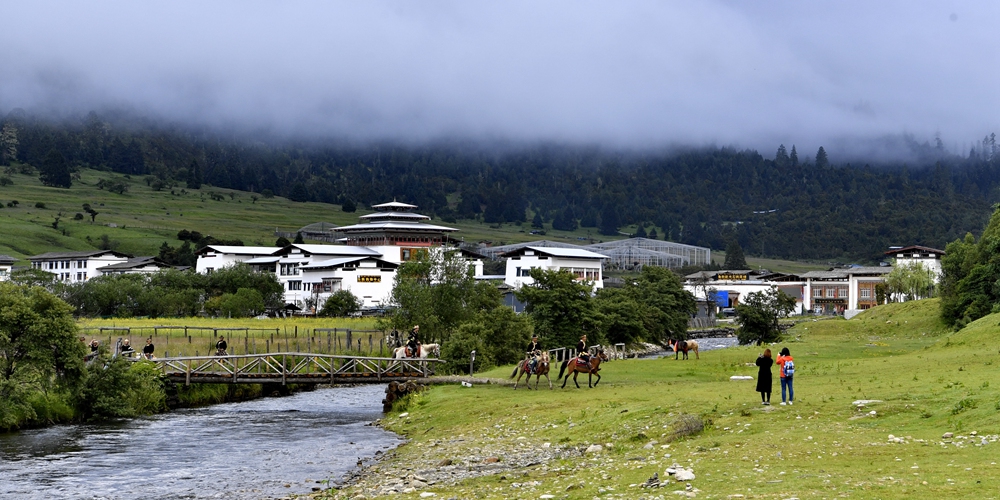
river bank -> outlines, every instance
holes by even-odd
[[[1000,487],[1000,468],[995,457],[1000,441],[1000,426],[995,407],[1000,398],[1000,389],[989,385],[998,359],[997,342],[991,333],[1000,316],[991,316],[955,334],[937,324],[936,302],[885,306],[849,321],[808,322],[797,325],[787,341],[770,348],[790,347],[797,364],[795,406],[780,406],[780,389],[772,396],[773,406],[762,406],[753,381],[729,380],[732,375],[756,377],[757,346],[704,351],[700,360],[632,359],[607,363],[597,388],[564,389],[527,391],[494,384],[433,386],[381,421],[383,427],[406,437],[407,442],[349,479],[344,487],[314,495],[329,498],[378,498],[396,494],[403,498],[734,498],[824,497],[889,498],[995,497]],[[509,374],[509,368],[484,374],[501,380]]]

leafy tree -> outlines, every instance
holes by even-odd
[[[127,418],[156,413],[166,409],[166,396],[163,379],[153,363],[147,362],[134,363],[121,357],[112,359],[105,350],[89,367],[86,381],[81,389],[78,403],[82,419],[89,421],[97,421],[109,419]]]
[[[642,238],[646,238],[647,234],[642,224],[639,224],[636,231],[633,236],[633,237]]]
[[[395,277],[390,302],[394,306],[388,315],[378,321],[379,328],[406,331],[416,325],[420,325],[422,341],[448,340],[461,324],[469,320],[479,311],[492,309],[501,303],[501,297],[495,286],[485,282],[476,282],[469,263],[454,252],[433,251],[424,254],[416,260],[405,262],[400,266]]]
[[[319,315],[326,317],[346,317],[359,311],[363,302],[350,291],[342,289],[332,293],[323,305]]]
[[[39,179],[45,186],[67,188],[71,187],[72,183],[69,167],[64,156],[57,149],[51,149],[45,158],[40,169]]]
[[[40,287],[19,285],[0,281],[0,372],[0,429],[9,429],[36,418],[37,414],[31,403],[32,394],[74,387],[82,380],[84,368],[82,360],[86,350],[78,338],[71,307],[51,293]]]
[[[610,288],[598,290],[596,305],[602,319],[602,327],[605,337],[609,343],[621,343],[630,344],[643,341],[648,334],[646,327],[643,321],[643,308],[630,291],[624,289]]]
[[[794,310],[796,303],[794,298],[786,294],[775,286],[766,291],[752,292],[746,295],[736,307],[737,321],[740,325],[737,335],[740,344],[749,344],[754,343],[758,345],[777,341],[781,334],[779,320],[786,316]]]
[[[275,243],[275,246],[280,247],[284,247],[290,245],[291,243],[288,239],[282,236],[277,239]]]
[[[345,199],[342,205],[342,211],[348,213],[353,213],[357,211],[357,206],[355,202],[350,199]]]
[[[246,289],[258,292],[261,296],[264,308],[276,308],[284,305],[284,288],[273,273],[265,273],[256,272],[248,265],[242,263],[216,270],[208,276],[207,290],[210,295],[215,296],[226,294],[237,294],[240,289]]]
[[[0,128],[0,165],[8,165],[17,158],[18,148],[18,132],[16,127],[13,123],[7,122]]]
[[[29,267],[30,268],[17,269],[11,272],[10,277],[10,282],[17,285],[28,287],[42,287],[52,292],[58,283],[54,274],[43,270]]]
[[[748,269],[748,265],[745,259],[744,253],[742,248],[738,241],[734,240],[726,246],[726,258],[723,267],[728,270],[739,270]]]
[[[265,308],[264,298],[261,293],[254,289],[248,288],[240,288],[234,293],[225,293],[221,295],[210,298],[205,303],[205,309],[211,313],[219,315],[223,317],[249,317],[256,316],[264,312]]]
[[[933,291],[935,278],[933,273],[922,264],[918,262],[911,262],[906,264],[894,266],[893,270],[886,276],[886,283],[891,299],[913,300],[931,296]]]
[[[536,331],[543,337],[542,342],[551,347],[571,347],[575,345],[580,335],[586,334],[593,344],[601,341],[601,318],[592,295],[592,286],[584,282],[577,281],[572,273],[564,270],[546,270],[534,268],[529,272],[535,282],[522,288],[516,292],[517,299],[526,302],[526,311],[532,319]]]

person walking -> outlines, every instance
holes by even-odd
[[[787,390],[787,405],[793,405],[794,396],[793,383],[795,368],[795,364],[788,348],[782,348],[776,361],[779,366],[779,370],[782,399],[781,405],[786,405],[786,388]]]
[[[770,405],[770,398],[772,390],[772,380],[771,367],[774,363],[770,349],[765,349],[761,355],[757,359],[755,363],[759,368],[756,387],[756,391],[761,393],[762,405]]]

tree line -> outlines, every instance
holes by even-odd
[[[780,145],[772,158],[756,151],[714,147],[666,152],[628,152],[547,144],[507,148],[451,143],[416,145],[278,140],[166,125],[125,115],[92,113],[77,119],[50,122],[19,111],[9,113],[0,124],[0,162],[14,168],[38,168],[45,183],[70,188],[74,168],[87,167],[146,177],[148,182],[180,184],[196,190],[204,184],[305,201],[337,203],[351,208],[396,199],[420,205],[421,210],[443,220],[476,219],[492,224],[523,223],[566,230],[582,227],[609,235],[638,224],[637,232],[677,242],[722,249],[735,240],[751,255],[790,259],[877,260],[889,245],[912,244],[938,247],[982,226],[1000,185],[1000,157],[992,134],[963,156],[946,153],[939,141],[934,145],[904,138],[917,159],[913,164],[842,163],[822,147],[813,154]]]

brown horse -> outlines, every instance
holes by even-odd
[[[686,340],[676,341],[672,339],[668,341],[668,346],[675,351],[675,361],[682,352],[683,354],[683,359],[688,359],[688,351],[694,351],[696,355],[696,359],[701,359],[698,350],[698,343],[693,340]]]
[[[517,375],[514,388],[516,390],[519,379],[527,373],[526,386],[531,390],[530,381],[530,376],[536,375],[536,383],[535,387],[536,391],[541,376],[544,375],[548,381],[550,389],[552,389],[552,383],[548,374],[550,368],[549,363],[550,361],[548,353],[543,351],[533,373],[529,371],[529,365],[530,359],[526,359],[520,362],[515,368],[510,378],[514,378]]]
[[[598,349],[596,354],[590,357],[589,363],[583,364],[578,363],[578,358],[573,358],[562,363],[558,380],[563,377],[565,371],[565,379],[561,387],[564,388],[569,379],[569,375],[573,373],[573,379],[578,389],[580,387],[577,381],[577,377],[579,373],[584,372],[588,373],[588,387],[596,387],[602,377],[598,372],[600,363],[609,359],[602,349]],[[597,381],[590,385],[593,375],[597,375]]]

